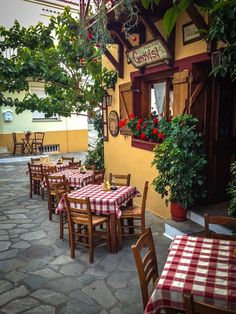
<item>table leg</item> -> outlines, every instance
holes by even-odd
[[[110,230],[111,236],[110,234],[111,244],[111,253],[113,253],[113,254],[117,252],[117,240],[116,223],[116,214],[114,213],[110,213]]]

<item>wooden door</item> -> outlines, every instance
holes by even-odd
[[[236,154],[236,83],[233,83],[223,77],[222,79],[213,79],[212,100],[210,111],[210,118],[208,130],[209,134],[208,149],[209,147],[209,167],[208,171],[209,183],[208,196],[209,194],[209,200],[216,201],[226,200],[227,196],[226,190],[231,179],[230,168],[231,163],[235,160]]]

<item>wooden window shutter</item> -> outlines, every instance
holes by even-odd
[[[133,98],[132,87],[132,83],[130,82],[131,83],[126,83],[119,86],[119,91],[120,111],[120,119],[127,119],[127,121],[131,120],[129,118],[129,116],[132,112],[133,114]],[[128,127],[126,126],[125,126],[120,129],[120,134],[125,135],[132,135],[132,133]]]
[[[188,69],[183,71],[174,73],[173,82],[173,116],[184,113],[189,113],[189,73]]]
[[[104,141],[108,141],[108,114],[107,105],[102,103],[102,110],[103,126],[103,135]]]

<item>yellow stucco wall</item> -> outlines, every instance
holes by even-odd
[[[150,182],[147,200],[147,210],[148,210],[162,217],[166,218],[170,217],[170,209],[165,207],[164,201],[159,194],[155,192],[151,184],[151,183],[157,174],[156,169],[150,166],[153,159],[153,152],[152,152],[137,148],[131,147],[131,137],[129,136],[118,135],[117,137],[112,137],[109,133],[109,141],[105,143],[105,161],[106,173],[107,177],[110,172],[122,174],[131,173],[131,184],[137,187],[140,192],[143,192],[144,183],[146,180]],[[176,60],[182,59],[194,55],[200,54],[206,52],[206,43],[201,40],[184,46],[182,42],[182,25],[190,21],[190,19],[186,13],[182,13],[179,18],[176,25],[176,45],[175,50],[176,56]],[[131,81],[130,77],[130,73],[137,70],[131,64],[127,64],[126,58],[125,56],[124,69],[124,79],[118,79],[115,91],[113,92],[109,91],[113,96],[113,103],[108,111],[115,110],[119,113],[119,85]],[[114,68],[104,56],[103,65],[110,70]],[[159,30],[166,38],[160,20],[157,24]],[[114,45],[111,49],[113,56],[117,56],[116,48]],[[152,38],[150,34],[147,34],[147,40],[151,40]],[[140,205],[141,198],[136,200]]]
[[[88,130],[73,130],[69,131],[59,131],[45,132],[44,143],[45,145],[50,144],[59,144],[60,146],[60,153],[87,151],[88,149]],[[0,146],[6,146],[10,152],[13,152],[13,140],[12,135],[13,134],[10,133],[6,134],[0,134]],[[17,139],[18,141],[22,141],[23,136],[24,138],[24,133],[17,133]],[[20,152],[18,147],[17,153],[19,154]]]

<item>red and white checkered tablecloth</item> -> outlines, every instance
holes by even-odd
[[[82,188],[81,187],[90,183],[93,182],[93,171],[86,171],[86,173],[85,174],[81,174],[79,170],[73,169],[68,169],[52,174],[54,175],[65,175],[65,178],[68,180],[70,187]],[[50,183],[57,183],[57,180],[49,180]]]
[[[89,197],[91,205],[91,211],[97,214],[104,214],[115,213],[118,218],[121,216],[121,211],[120,207],[123,205],[137,194],[137,188],[130,186],[124,186],[118,187],[118,189],[114,191],[102,191],[101,185],[96,185],[90,184],[82,188],[69,194],[70,197],[81,198]],[[56,213],[60,213],[61,211],[66,210],[64,197],[62,197],[56,209]],[[75,205],[80,206],[79,203]],[[83,208],[82,206],[78,208]]]
[[[49,164],[45,163],[47,164],[42,163],[43,168],[46,169],[50,168],[51,167],[56,166],[58,172],[61,171],[63,171],[69,168],[69,163],[64,163],[60,164],[54,163],[47,163]]]
[[[236,310],[236,241],[229,241],[196,237],[184,236],[176,236],[171,246],[167,260],[157,285],[145,309],[145,313],[159,313],[162,307],[170,307],[178,309],[184,309],[184,294],[193,294],[195,300],[226,309]]]

